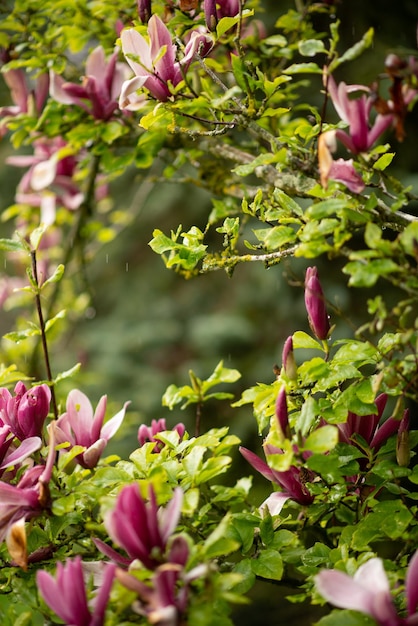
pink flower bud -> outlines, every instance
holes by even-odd
[[[305,286],[305,304],[308,316],[309,323],[312,330],[318,339],[324,340],[327,338],[330,328],[329,319],[325,304],[325,300],[321,285],[318,276],[317,267],[310,267],[306,269]]]
[[[282,356],[282,365],[285,373],[287,377],[291,380],[297,380],[297,367],[294,355],[293,348],[293,340],[292,336],[289,336],[284,345]]]
[[[283,437],[290,438],[290,430],[289,426],[288,417],[287,402],[286,391],[284,387],[282,387],[279,393],[276,401],[275,410],[275,414],[280,431]]]
[[[409,465],[410,457],[409,427],[409,411],[410,410],[406,409],[400,423],[399,428],[397,436],[396,453],[397,461],[399,466],[403,467],[407,467]]]
[[[216,0],[204,0],[204,9],[205,19],[206,25],[209,31],[216,31],[217,21]]]
[[[148,22],[151,16],[151,0],[137,0],[138,15],[143,24],[144,23]]]

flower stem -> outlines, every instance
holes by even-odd
[[[52,405],[55,419],[58,419],[58,411],[54,388],[54,384],[50,362],[47,342],[45,324],[41,303],[40,292],[40,287],[38,279],[37,266],[36,250],[31,250],[31,260],[33,279],[35,283],[36,287],[35,299],[41,335],[41,339],[44,356],[47,375],[47,379],[50,384]]]

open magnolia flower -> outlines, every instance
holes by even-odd
[[[129,28],[122,31],[121,36],[122,50],[135,76],[123,83],[119,101],[120,109],[136,110],[143,102],[143,98],[135,92],[144,86],[157,100],[164,102],[172,95],[171,88],[179,84],[183,79],[184,74],[198,52],[203,57],[212,48],[213,42],[209,35],[196,31],[192,32],[184,51],[184,56],[180,61],[176,61],[176,48],[172,42],[171,34],[163,22],[157,15],[153,15],[148,22],[149,43],[136,29]]]
[[[403,618],[398,615],[393,602],[390,590],[389,582],[384,569],[382,560],[374,557],[359,567],[353,578],[340,570],[323,570],[316,576],[315,581],[319,593],[329,602],[339,608],[356,610],[370,615],[379,626],[410,626],[418,624],[418,552],[416,552],[410,562],[406,576],[405,585],[407,604],[407,617]]]
[[[119,412],[103,425],[106,410],[107,396],[102,396],[94,413],[91,403],[85,394],[78,390],[73,390],[68,394],[66,406],[67,411],[58,418],[55,427],[57,444],[68,443],[70,449],[76,446],[84,446],[86,450],[76,456],[76,461],[85,468],[91,469],[96,466],[103,451],[111,437],[116,433],[123,421],[128,401]]]

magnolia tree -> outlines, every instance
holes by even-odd
[[[414,54],[391,53],[381,59],[373,84],[345,84],[340,69],[362,63],[362,54],[374,44],[371,28],[349,49],[342,48],[339,2],[300,0],[273,23],[260,0],[188,0],[88,1],[16,0],[0,23],[2,76],[11,96],[0,112],[3,143],[10,142],[7,163],[23,169],[13,205],[3,213],[14,234],[0,242],[9,271],[2,279],[2,305],[16,311],[16,325],[4,336],[0,380],[0,612],[3,626],[23,624],[206,626],[231,624],[234,604],[245,603],[256,580],[294,588],[293,600],[322,606],[321,626],[418,624],[418,539],[414,417],[418,395],[417,365],[418,219],[411,212],[412,191],[394,176],[391,163],[405,134],[405,121],[418,95],[418,63]],[[196,427],[187,432],[181,420],[152,419],[137,425],[138,436],[127,459],[106,455],[107,442],[123,424],[128,402],[109,420],[106,395],[94,407],[83,391],[69,387],[75,373],[82,382],[86,367],[57,372],[53,357],[59,337],[74,330],[89,303],[79,271],[129,218],[117,207],[110,208],[111,183],[130,168],[152,173],[160,162],[160,175],[180,185],[184,179],[206,187],[214,198],[206,226],[154,232],[150,246],[167,267],[188,279],[221,269],[231,278],[237,264],[261,263],[267,268],[293,257],[305,263],[304,290],[307,323],[284,341],[282,359],[269,380],[246,389],[233,405],[238,413],[252,406],[265,457],[244,446],[228,426],[204,431],[199,418],[206,401],[224,402],[233,396],[215,387],[237,382],[241,373],[220,363],[206,380],[191,372],[188,385],[169,385],[162,402],[171,409],[196,405]],[[325,278],[331,264],[343,270],[339,278],[366,299],[369,318],[345,337],[338,333],[339,315]],[[270,495],[263,502],[252,489],[251,475],[262,475]],[[231,454],[239,448],[245,473],[238,480]],[[396,287],[396,300],[386,297],[386,284]]]

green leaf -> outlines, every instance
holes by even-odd
[[[278,551],[269,549],[259,553],[256,558],[251,561],[251,566],[253,573],[257,576],[270,580],[281,580],[283,573],[283,559]]]
[[[59,264],[56,268],[51,276],[42,284],[42,288],[47,285],[52,283],[56,283],[60,281],[62,278],[65,270],[65,266],[63,264]]]
[[[66,310],[61,310],[52,318],[47,320],[45,324],[45,332],[48,332],[57,321],[64,318],[66,315]]]
[[[60,381],[71,377],[77,373],[80,369],[82,363],[78,363],[71,368],[65,371],[60,373],[55,377],[54,382],[55,384],[60,382]]]
[[[392,259],[383,258],[381,259],[358,261],[352,261],[346,264],[342,271],[346,274],[350,274],[349,285],[357,287],[370,287],[374,285],[380,277],[399,271],[399,267]]]
[[[0,241],[0,250],[11,252],[15,252],[24,251],[29,252],[29,249],[27,245],[24,241],[20,241],[16,240],[2,238]]]
[[[304,449],[313,453],[325,453],[330,451],[337,445],[339,437],[339,432],[337,427],[332,425],[326,425],[315,430],[308,436],[304,444]]]
[[[208,459],[203,465],[195,477],[195,484],[198,485],[202,484],[223,473],[227,471],[230,466],[232,461],[231,457],[227,456],[216,456],[216,457]]]
[[[208,559],[212,559],[221,556],[227,555],[237,550],[240,546],[240,542],[230,536],[229,528],[232,523],[232,519],[230,514],[227,514],[213,532],[208,536],[203,545],[205,556]]]
[[[293,74],[306,73],[321,74],[323,73],[323,69],[315,63],[311,62],[307,63],[301,63],[293,64],[286,68],[284,71],[285,74]]]
[[[75,494],[70,494],[70,495],[54,499],[52,503],[52,513],[58,516],[62,516],[71,512],[75,510],[76,500]]]
[[[308,396],[302,407],[299,417],[297,421],[297,429],[299,429],[302,435],[302,436],[306,436],[309,431],[314,423],[318,408],[315,400],[312,396]]]
[[[387,153],[383,155],[374,163],[373,168],[380,171],[384,171],[390,164],[392,161],[395,155],[395,153]]]
[[[360,41],[355,44],[344,53],[340,58],[336,58],[332,61],[329,66],[329,72],[331,73],[338,67],[342,64],[348,61],[354,60],[359,56],[367,49],[372,46],[373,42],[374,34],[374,29],[370,28],[365,34]]]
[[[37,251],[41,240],[48,227],[48,225],[43,223],[38,227],[31,233],[29,238],[30,240],[31,248],[33,251]]]
[[[225,33],[236,25],[241,20],[241,16],[239,15],[233,17],[223,17],[218,23],[216,29],[216,33],[218,38],[222,37]],[[242,18],[248,17],[254,15],[254,10],[246,10],[242,11]]]
[[[314,339],[313,337],[302,331],[297,331],[292,335],[293,343],[293,348],[296,349],[300,348],[307,349],[312,349],[319,350],[323,351],[323,347],[320,342]]]
[[[315,626],[376,626],[376,622],[370,617],[362,613],[356,611],[342,610],[333,610],[330,614],[320,619]]]
[[[305,56],[312,57],[319,53],[326,53],[326,49],[322,40],[314,39],[306,39],[308,40],[303,40],[298,43],[298,48],[300,55]]]

